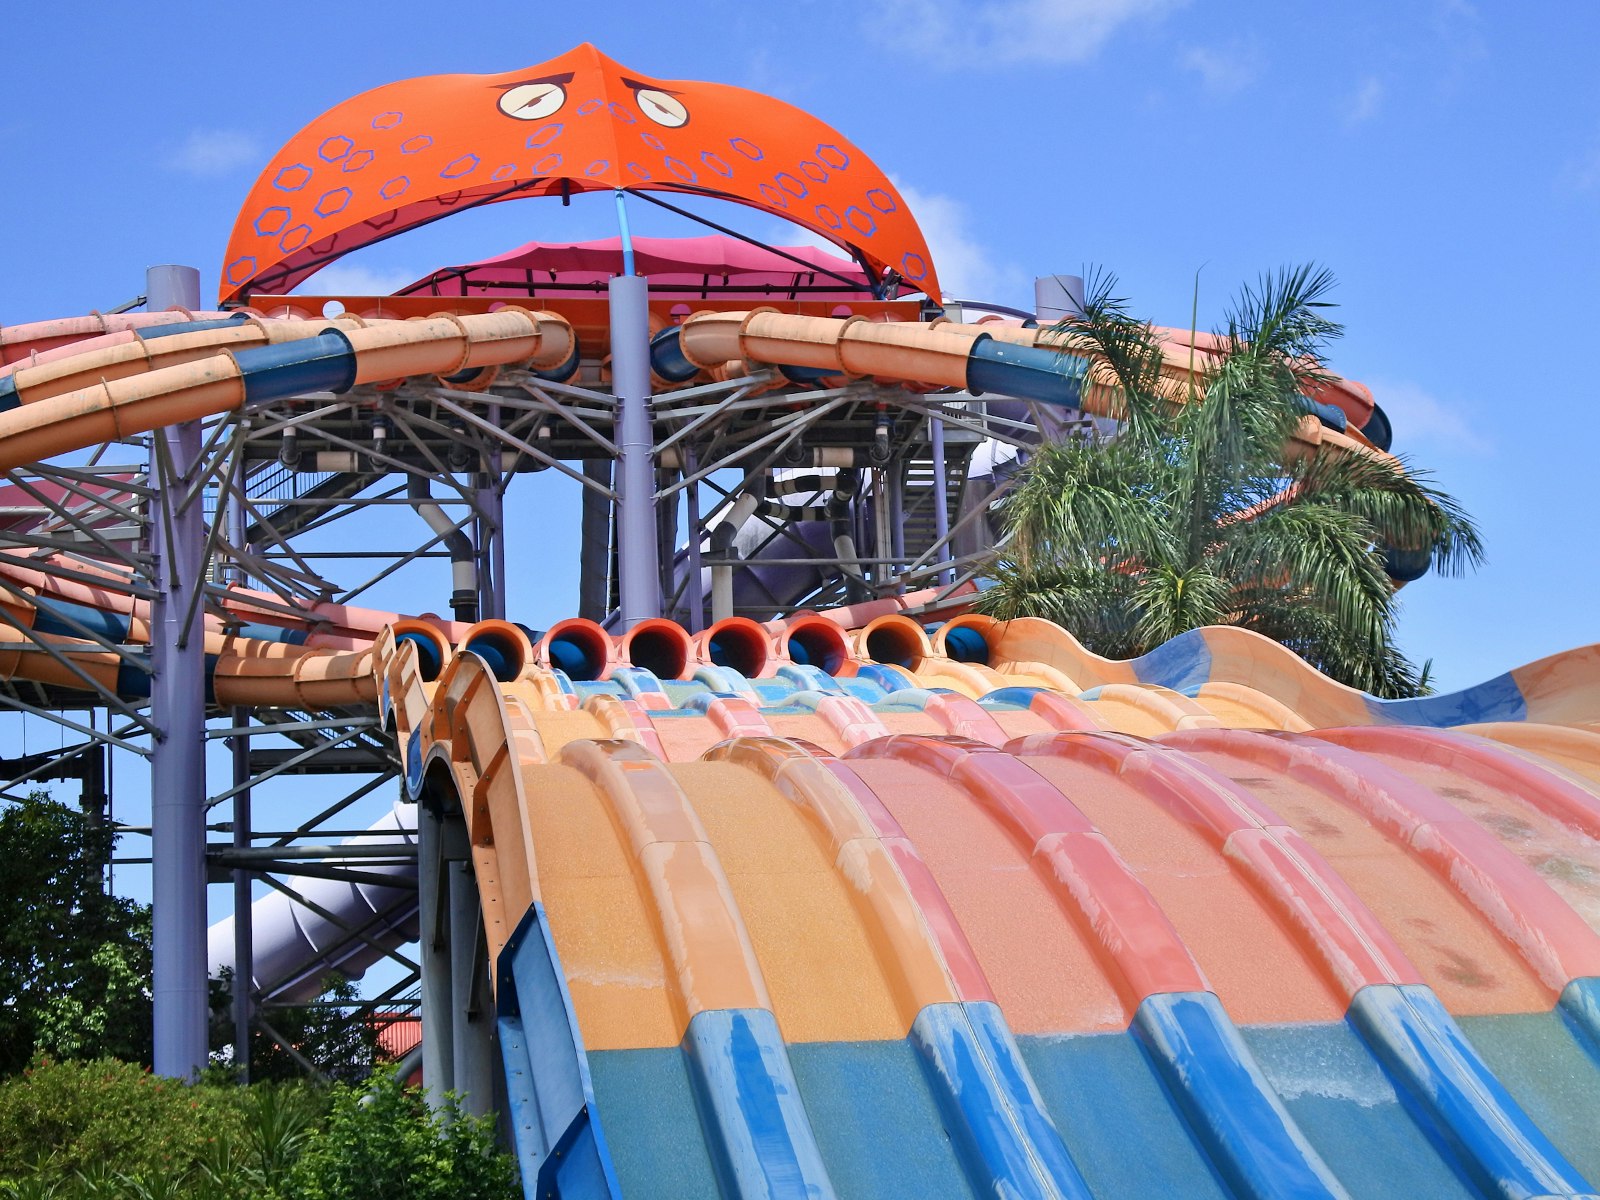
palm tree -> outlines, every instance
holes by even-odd
[[[1221,331],[1178,372],[1152,327],[1131,317],[1110,276],[1093,279],[1084,312],[1052,330],[1064,348],[1089,360],[1085,389],[1120,422],[1109,439],[1044,444],[1027,463],[1000,511],[1005,530],[979,609],[997,617],[1041,616],[1065,626],[1096,652],[1119,659],[1142,654],[1189,629],[1216,624],[1241,625],[1281,642],[1332,677],[1379,696],[1409,696],[1426,688],[1425,676],[1394,645],[1395,588],[1385,569],[1385,549],[1425,553],[1438,572],[1454,576],[1484,560],[1479,531],[1457,502],[1402,460],[1376,453],[1295,453],[1295,431],[1308,416],[1307,390],[1325,378],[1323,348],[1343,330],[1324,314],[1333,277],[1325,270],[1308,266],[1273,274],[1242,290]]]

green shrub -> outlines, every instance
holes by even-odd
[[[111,1170],[128,1173],[189,1173],[221,1142],[239,1139],[245,1128],[241,1090],[205,1085],[190,1087],[148,1073],[142,1067],[108,1059],[62,1063],[40,1058],[25,1074],[0,1081],[0,1178],[67,1176],[79,1170]]]
[[[425,1106],[420,1092],[403,1087],[392,1068],[381,1069],[364,1085],[265,1084],[247,1088],[209,1082],[186,1086],[114,1060],[63,1063],[40,1059],[26,1074],[0,1081],[0,1200],[388,1200],[515,1200],[519,1193],[512,1159],[494,1148],[491,1120],[465,1116],[451,1098],[438,1113]]]
[[[328,1121],[295,1164],[282,1193],[290,1200],[512,1200],[520,1194],[511,1158],[495,1149],[490,1119],[466,1116],[451,1098],[441,1112],[431,1112],[423,1103],[420,1091],[404,1087],[392,1068],[379,1068],[363,1087],[335,1086]]]

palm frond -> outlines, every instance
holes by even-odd
[[[1459,576],[1486,561],[1480,530],[1456,499],[1434,486],[1431,474],[1402,459],[1359,454],[1322,454],[1302,460],[1293,467],[1302,494],[1309,500],[1359,515],[1371,524],[1380,543],[1406,549],[1430,549],[1433,569],[1444,576]]]
[[[1104,407],[1125,426],[1125,433],[1136,441],[1160,429],[1167,405],[1162,397],[1161,380],[1162,355],[1159,341],[1150,325],[1130,315],[1127,298],[1116,295],[1117,278],[1108,271],[1094,269],[1086,279],[1083,313],[1066,315],[1046,332],[1045,339],[1088,359],[1090,365],[1084,387],[1109,392]]]

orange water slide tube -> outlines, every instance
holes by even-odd
[[[548,368],[565,360],[573,346],[571,325],[557,315],[506,307],[493,313],[372,322],[353,328],[330,329],[301,341],[297,353],[285,354],[270,346],[221,351],[201,358],[79,388],[0,412],[0,466],[12,467],[90,445],[132,436],[166,425],[237,410],[248,401],[272,400],[307,390],[346,390],[352,386],[417,375],[451,376],[470,369],[515,362]],[[50,365],[50,372],[70,371],[71,358]]]

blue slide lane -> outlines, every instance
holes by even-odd
[[[1204,992],[1163,994],[1147,997],[1136,1011],[1131,1028],[1208,1158],[1236,1196],[1253,1200],[1343,1198],[1348,1195],[1294,1121],[1215,995]]]
[[[1582,1033],[1585,1047],[1592,1058],[1600,1062],[1600,978],[1589,977],[1571,980],[1563,991],[1559,1001],[1559,1007],[1569,1022]]]
[[[1543,1197],[1591,1196],[1594,1190],[1525,1113],[1490,1070],[1429,987],[1380,984],[1363,987],[1352,1000],[1347,1017],[1398,1087],[1403,1099],[1446,1153],[1486,1196],[1515,1200]]]
[[[910,1034],[975,1194],[1046,1200],[1092,1200],[1091,1193],[1050,1118],[1003,1015],[994,1003],[948,1003],[928,1005],[917,1015]]]
[[[622,1195],[595,1111],[594,1089],[571,1000],[542,904],[532,905],[500,954],[497,1025],[508,1090],[510,1115],[525,1195],[530,1200],[559,1197],[565,1200],[611,1200]]]
[[[710,1155],[726,1196],[752,1200],[822,1200],[836,1196],[819,1149],[774,1015],[763,1008],[702,1011],[691,1018],[682,1044]]]

